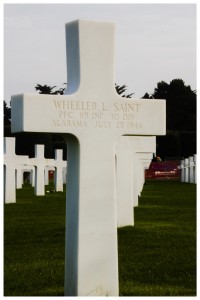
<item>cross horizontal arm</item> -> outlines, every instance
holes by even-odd
[[[165,101],[161,100],[143,99],[137,100],[114,97],[109,104],[104,100],[96,101],[93,99],[82,99],[79,95],[75,94],[66,96],[23,94],[21,95],[12,96],[12,109],[11,124],[13,132],[39,132],[68,133],[73,134],[78,137],[90,132],[103,131],[116,137],[122,135],[164,135],[166,130]]]

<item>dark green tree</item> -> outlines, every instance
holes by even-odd
[[[179,157],[177,156],[187,157],[194,154],[196,151],[196,91],[193,91],[190,86],[185,85],[185,82],[181,79],[173,79],[169,84],[163,81],[159,82],[154,90],[152,97],[156,99],[166,99],[166,124],[167,132],[166,136],[157,137],[158,151],[158,155],[164,157],[174,156]]]
[[[167,99],[168,92],[169,86],[166,82],[162,81],[157,83],[157,87],[154,89],[154,93],[152,94],[155,99]]]
[[[56,86],[52,86],[52,87],[48,85],[43,85],[37,84],[35,87],[36,91],[39,91],[39,94],[50,94],[59,95],[57,94],[63,95],[66,87],[57,89],[54,89],[58,87]],[[129,94],[125,94],[126,90],[127,90],[127,86],[125,85],[120,86],[116,84],[115,83],[115,88],[118,94],[122,96],[123,97],[127,98],[131,98],[131,97],[134,93]],[[66,83],[63,84],[66,85]]]
[[[63,87],[55,90],[53,89],[57,88],[57,86],[53,86],[53,87],[47,85],[43,85],[37,84],[35,87],[36,91],[39,91],[39,94],[48,94],[59,95],[63,95],[66,87]],[[63,85],[66,85],[66,83],[63,83]]]
[[[134,93],[128,94],[126,95],[125,93],[127,89],[127,86],[125,85],[120,86],[116,84],[115,83],[115,88],[118,94],[122,96],[121,97],[127,98],[131,98]]]
[[[9,106],[7,104],[5,100],[3,104],[4,106],[4,114],[3,118],[4,126],[4,136],[8,136],[7,137],[11,136],[11,107],[7,107]]]
[[[4,126],[9,125],[11,122],[11,108],[9,107],[8,106],[5,100],[4,101]]]
[[[157,84],[157,89],[156,87],[153,94],[153,98],[158,99],[166,99],[167,121],[167,130],[176,130],[181,131],[185,130],[196,131],[196,92],[191,90],[191,86],[186,86],[182,79],[174,79],[168,85],[166,82],[162,81]]]
[[[145,93],[143,97],[141,98],[144,99],[153,99],[152,95],[151,97],[150,94],[146,93]]]

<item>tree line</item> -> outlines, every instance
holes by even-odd
[[[189,85],[185,85],[184,81],[181,79],[173,79],[169,84],[163,81],[159,82],[152,95],[146,93],[142,98],[157,99],[166,99],[166,124],[167,132],[166,136],[157,136],[157,152],[162,158],[171,157],[186,157],[191,156],[196,153],[196,132],[197,128],[196,117],[196,105],[197,107],[196,98],[197,98],[196,91],[193,91]]]
[[[152,94],[146,92],[142,99],[166,99],[166,125],[167,131],[166,136],[157,136],[157,155],[161,157],[163,160],[170,157],[187,157],[193,155],[196,151],[196,91],[193,91],[189,85],[185,85],[185,82],[181,79],[173,79],[169,84],[163,81],[157,83],[157,86]],[[16,153],[22,155],[28,155],[33,158],[34,154],[34,144],[45,144],[45,157],[53,157],[55,149],[60,148],[64,149],[64,156],[65,160],[67,151],[65,143],[62,137],[57,134],[24,133],[12,134],[10,129],[11,119],[11,109],[4,100],[4,136],[16,136]],[[65,82],[61,88],[54,86],[36,84],[35,89],[39,94],[46,94],[63,95],[67,85]],[[116,92],[124,98],[131,98],[134,93],[126,94],[127,88],[126,84],[122,86],[115,84]]]

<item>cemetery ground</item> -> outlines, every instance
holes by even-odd
[[[181,183],[177,181],[157,181],[147,180],[140,198],[138,207],[134,209],[135,221],[134,227],[129,226],[118,229],[119,275],[119,296],[196,296],[196,185],[187,183]],[[34,196],[33,189],[30,185],[24,184],[23,189],[17,190],[17,204],[6,204],[4,210],[4,292],[5,296],[64,296],[64,246],[65,224],[65,192],[49,193],[44,197]],[[45,190],[53,189],[52,182]]]

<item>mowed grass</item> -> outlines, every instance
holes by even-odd
[[[5,204],[4,246],[4,294],[8,296],[62,296],[64,293],[64,249],[65,227],[65,193],[51,193],[44,197],[34,196],[34,192],[30,185],[24,185],[22,190],[17,190],[17,204]],[[45,190],[51,190],[54,186],[47,186]]]
[[[195,184],[181,183],[174,181],[146,181],[138,207],[134,209],[135,221],[135,227],[126,227],[118,229],[119,275],[119,284],[120,296],[196,296],[196,188]],[[37,197],[33,195],[33,189],[28,185],[24,185],[22,190],[17,190],[17,204],[5,204],[4,215],[4,278],[4,296],[64,296],[64,250],[65,228],[65,193],[51,193],[43,197]],[[52,189],[52,185],[45,188]]]
[[[118,230],[119,260],[120,295],[127,296],[196,296],[196,187],[194,184],[182,183],[175,181],[147,181],[139,201],[139,206],[134,209],[135,215],[135,227],[125,227]]]

